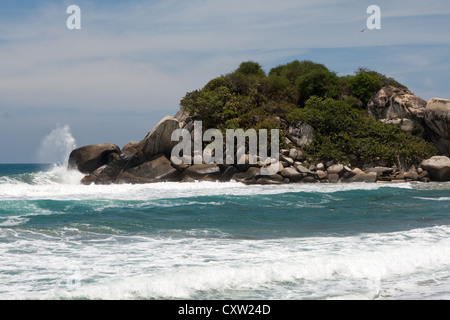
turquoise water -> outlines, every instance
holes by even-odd
[[[259,186],[247,186],[237,183],[164,183],[141,185],[84,186],[79,184],[80,174],[66,171],[64,167],[35,165],[0,165],[0,299],[450,299],[450,183],[414,184],[331,184]]]

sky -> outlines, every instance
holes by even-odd
[[[61,139],[67,139],[66,148],[108,142],[122,146],[131,141],[141,141],[165,115],[174,116],[179,109],[179,103],[186,93],[201,88],[212,78],[232,72],[244,61],[257,61],[265,71],[294,60],[309,60],[323,64],[340,76],[351,74],[362,67],[374,70],[396,79],[426,101],[434,97],[450,99],[450,1],[446,0],[276,0],[185,0],[125,1],[119,0],[99,1],[1,0],[0,5],[0,163],[25,163],[62,161],[51,149],[52,145],[63,150]],[[69,30],[66,22],[72,16],[66,10],[71,4],[81,8],[81,29]],[[380,7],[381,29],[366,29],[366,23],[372,14],[366,11],[371,4]]]

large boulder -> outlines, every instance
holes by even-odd
[[[220,177],[221,171],[219,166],[215,164],[194,164],[185,169],[183,173],[183,178],[189,177],[190,178],[194,180],[202,180],[208,178],[214,179],[218,179]]]
[[[172,166],[170,160],[163,154],[159,154],[153,158],[153,159],[142,164],[141,165],[124,170],[119,174],[116,180],[117,183],[130,183],[134,184],[143,183],[149,183],[159,181],[181,181],[181,172]]]
[[[425,123],[432,131],[436,135],[432,142],[437,148],[440,154],[450,156],[450,100],[436,98],[432,98],[427,104],[425,111]]]
[[[376,173],[378,177],[389,175],[393,173],[394,172],[394,168],[390,167],[372,167],[374,168],[369,168],[365,170],[366,175],[368,173],[374,172]]]
[[[286,134],[289,140],[293,142],[297,147],[302,147],[311,144],[314,138],[314,131],[313,127],[305,123],[298,121],[294,121],[287,127]]]
[[[75,169],[83,173],[88,174],[92,173],[97,169],[111,162],[121,153],[120,149],[117,145],[110,143],[104,143],[102,144],[95,144],[86,146],[73,150],[70,154],[68,163],[69,169]]]
[[[334,164],[327,168],[327,172],[329,175],[332,174],[343,175],[344,169],[344,165],[340,164]]]
[[[116,183],[117,178],[123,170],[131,167],[134,162],[135,156],[127,153],[122,153],[107,165],[105,167],[98,175],[95,181],[95,184],[99,184],[104,185]]]
[[[243,183],[248,184],[252,184],[256,183],[256,180],[261,174],[260,168],[253,167],[249,167],[247,171],[235,173],[232,177],[232,180]]]
[[[219,180],[221,182],[228,182],[232,179],[233,175],[239,173],[240,171],[235,167],[231,165],[229,166],[228,166],[220,177]]]
[[[376,93],[370,100],[367,106],[368,113],[376,119],[388,124],[396,124],[409,133],[422,134],[424,130],[423,126],[425,109],[427,102],[421,98],[415,95],[407,89],[390,86],[385,86]]]
[[[264,176],[260,176],[256,181],[257,184],[266,185],[272,185],[279,184],[283,184],[283,177],[280,175],[276,174],[274,175]]]
[[[307,176],[314,176],[314,173],[305,167],[299,164],[297,164],[294,166],[297,171],[302,174],[302,176],[306,177]]]
[[[421,168],[425,170],[429,173],[431,180],[438,181],[450,181],[450,158],[443,156],[435,156],[431,158],[426,160],[421,163]]]
[[[293,168],[287,167],[288,168],[284,168],[280,173],[282,177],[287,178],[288,178],[290,182],[298,182],[302,180],[303,178],[303,174],[297,171],[297,170]]]
[[[364,173],[358,174],[351,178],[347,180],[346,181],[346,182],[363,183],[375,183],[377,180],[377,173],[375,172],[371,172],[367,173]]]
[[[99,174],[105,169],[107,165],[103,165],[105,166],[100,167],[91,173],[82,178],[81,183],[81,184],[85,185],[89,185],[95,183],[97,179]]]
[[[425,121],[428,126],[437,134],[442,138],[450,139],[450,100],[434,98],[427,103],[425,111]]]
[[[119,176],[122,172],[132,168],[140,165],[146,161],[146,157],[143,152],[141,148],[137,142],[129,142],[122,148],[122,152],[105,166],[105,167],[101,172],[97,174],[97,178],[95,180],[95,184],[109,184],[116,183]]]
[[[138,142],[129,142],[123,147],[121,151],[121,155],[122,155],[128,159],[129,159],[128,167],[134,167],[139,165],[145,162],[146,161],[146,157],[143,151],[139,146]]]
[[[152,131],[148,133],[144,139],[138,143],[138,147],[142,150],[148,160],[149,160],[156,155],[161,153],[166,155],[170,157],[172,150],[178,143],[177,141],[171,141],[172,134],[175,130],[180,128],[180,124],[178,120],[170,116],[166,116],[158,123]]]

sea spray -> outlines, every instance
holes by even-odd
[[[62,127],[59,123],[49,134],[45,136],[41,143],[38,153],[38,159],[40,163],[48,163],[60,165],[67,164],[70,152],[76,148],[76,141],[71,133],[70,128],[67,124]]]

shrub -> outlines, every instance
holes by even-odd
[[[261,66],[257,63],[252,61],[247,61],[249,62],[244,62],[240,64],[239,68],[235,71],[235,73],[239,73],[244,75],[247,76],[256,76],[263,77],[265,76],[265,72],[263,71]]]
[[[260,99],[266,101],[271,100],[277,103],[281,103],[285,102],[294,104],[298,99],[298,93],[295,87],[290,82],[288,78],[278,75],[274,74],[269,76],[266,78],[261,80],[258,87],[258,92],[262,97]]]
[[[313,95],[328,97],[337,97],[338,93],[338,78],[336,74],[330,71],[322,64],[315,63],[310,61],[293,61],[293,62],[273,68],[269,73],[269,79],[275,82],[276,81],[284,86],[280,93],[289,98],[286,101],[297,105],[303,107],[305,102]]]
[[[285,78],[289,80],[292,85],[295,85],[298,78],[304,75],[318,70],[327,71],[329,70],[322,64],[315,63],[311,61],[304,61],[300,62],[297,60],[293,61],[284,65],[281,65],[270,70],[269,76],[277,75]]]
[[[346,79],[341,83],[347,90],[348,95],[352,95],[361,101],[362,108],[365,108],[372,96],[376,94],[382,87],[389,85],[396,87],[403,88],[407,88],[392,78],[389,78],[377,72],[362,68],[360,68],[354,76],[347,77],[343,78]]]
[[[338,101],[330,98],[326,99],[313,97],[307,101],[304,109],[291,112],[288,116],[288,120],[299,120],[310,124],[317,132],[313,143],[305,148],[305,152],[314,159],[320,161],[336,160],[346,163],[350,154],[355,155],[362,161],[367,163],[378,157],[384,160],[391,165],[410,165],[436,154],[436,149],[430,144],[401,130],[398,126],[384,124],[370,117],[365,116],[363,112],[351,107],[351,103],[347,101]]]
[[[303,107],[305,103],[310,97],[315,96],[334,98],[338,96],[338,78],[336,74],[327,70],[320,69],[316,69],[298,78],[296,83],[298,87],[299,97],[296,105]]]
[[[223,131],[227,129],[280,129],[280,145],[285,146],[283,122],[280,118],[289,121],[303,121],[314,127],[316,131],[314,141],[303,150],[312,158],[323,161],[332,160],[348,162],[348,155],[354,155],[364,162],[369,162],[378,157],[383,159],[390,164],[407,165],[436,154],[435,148],[421,139],[404,132],[397,126],[383,124],[367,116],[362,109],[373,95],[385,85],[392,85],[403,88],[398,82],[379,73],[361,68],[355,75],[339,77],[324,66],[310,61],[296,61],[273,68],[267,76],[259,64],[250,61],[242,63],[234,72],[212,79],[202,89],[187,93],[180,103],[185,108],[196,118],[203,121],[203,129],[218,128]]]
[[[351,95],[355,97],[361,101],[361,105],[365,108],[365,107],[373,95],[377,93],[382,87],[382,83],[379,77],[375,75],[371,75],[367,73],[361,72],[349,79],[348,83],[351,91]]]

